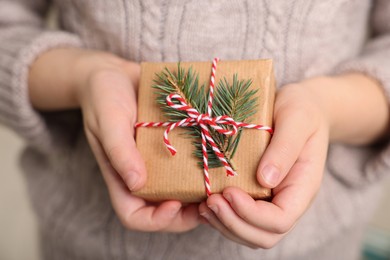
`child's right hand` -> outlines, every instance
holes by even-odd
[[[189,230],[199,225],[199,217],[197,205],[182,206],[179,201],[169,201],[158,204],[152,204],[131,194],[131,190],[137,190],[145,184],[146,176],[146,171],[144,163],[136,147],[134,136],[134,126],[137,114],[136,91],[140,74],[140,66],[135,63],[126,61],[107,53],[70,49],[56,49],[43,54],[32,66],[29,80],[31,101],[36,108],[46,110],[80,107],[83,113],[84,125],[87,138],[96,158],[109,191],[112,204],[119,218],[125,227],[132,230],[147,231],[159,231],[180,232]]]
[[[274,118],[275,131],[270,143],[260,161],[257,176],[259,182],[263,187],[273,188],[273,197],[271,202],[254,200],[244,192],[234,187],[227,187],[222,194],[212,194],[205,203],[200,204],[200,212],[212,226],[228,238],[238,243],[254,248],[270,248],[274,246],[289,233],[310,206],[320,188],[326,160],[329,141],[344,143],[358,146],[371,145],[381,140],[388,140],[389,128],[389,107],[380,83],[363,74],[355,73],[351,73],[332,77],[328,76],[306,79],[297,83],[286,85],[277,92],[275,103]]]

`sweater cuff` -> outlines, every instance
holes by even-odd
[[[347,185],[351,187],[360,187],[380,180],[385,176],[390,174],[390,140],[387,139],[376,145],[365,147],[360,147],[337,144],[331,145],[328,155],[328,164],[330,173]],[[377,81],[383,89],[386,98],[390,105],[390,72],[388,68],[390,68],[390,52],[389,48],[378,48],[383,51],[367,51],[360,57],[354,60],[348,61],[339,65],[335,71],[335,74],[356,73],[361,73]],[[349,154],[348,158],[350,158],[348,162],[345,161],[346,154]]]
[[[0,78],[4,78],[4,82],[0,82],[1,85],[6,85],[0,87],[0,98],[3,100],[0,103],[0,121],[11,128],[31,145],[45,151],[51,148],[52,139],[44,119],[40,113],[33,108],[29,99],[28,86],[28,75],[30,65],[43,53],[54,48],[64,47],[77,48],[82,47],[82,41],[76,36],[65,32],[55,31],[46,32],[42,33],[29,31],[21,35],[19,34],[16,40],[11,41],[8,45],[4,44],[1,51],[3,60],[1,64]],[[3,66],[7,64],[7,69]]]

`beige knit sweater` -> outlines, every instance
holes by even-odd
[[[225,60],[240,59],[273,58],[276,64],[276,75],[279,86],[316,75],[359,71],[377,79],[382,83],[388,96],[390,88],[390,0],[348,0],[215,0],[53,0],[59,9],[60,30],[50,31],[44,28],[42,18],[46,13],[50,0],[0,0],[0,122],[11,128],[26,140],[26,147],[21,161],[29,186],[30,195],[39,218],[43,252],[46,259],[280,259],[356,259],[362,230],[375,205],[381,178],[390,172],[390,148],[385,144],[374,147],[352,147],[339,144],[331,144],[322,187],[312,206],[289,235],[272,250],[252,250],[229,241],[208,226],[202,226],[190,232],[179,234],[131,232],[123,228],[112,210],[105,186],[83,133],[80,111],[41,113],[32,109],[28,99],[27,75],[29,66],[41,53],[56,47],[79,47],[105,50],[134,61],[211,60],[215,55]]]

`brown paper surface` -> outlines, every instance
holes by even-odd
[[[185,202],[198,202],[203,200],[207,197],[205,191],[203,171],[197,164],[199,159],[192,155],[194,148],[190,140],[182,135],[186,130],[182,128],[176,128],[169,133],[169,139],[178,152],[173,157],[164,145],[163,138],[164,127],[139,127],[136,132],[136,138],[137,146],[146,164],[147,172],[147,183],[141,190],[133,193],[150,201],[178,200]],[[221,193],[225,187],[234,186],[241,188],[256,199],[268,198],[272,195],[270,190],[260,186],[256,179],[256,173],[259,161],[270,139],[270,134],[266,131],[251,129],[244,129],[235,155],[233,159],[234,165],[238,175],[233,177],[227,177],[224,167],[210,169],[210,175],[211,189],[213,193]],[[236,73],[239,80],[245,80],[252,79],[251,88],[260,89],[257,93],[258,99],[258,109],[256,114],[249,119],[250,123],[272,126],[273,108],[275,93],[275,83],[272,64],[272,60],[253,60],[249,61],[222,61],[218,62],[216,74],[216,88],[221,77],[226,77],[230,83]],[[156,98],[155,89],[151,88],[156,73],[160,73],[165,67],[172,71],[177,71],[177,63],[143,63],[138,98],[138,122],[163,122],[167,121],[155,100]],[[187,70],[191,66],[199,75],[199,83],[208,85],[211,73],[211,62],[181,62],[181,66]]]

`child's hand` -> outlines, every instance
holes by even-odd
[[[136,91],[140,74],[140,67],[137,63],[128,62],[112,55],[104,53],[80,50],[64,50],[52,50],[43,55],[34,65],[30,73],[30,86],[32,103],[39,109],[60,109],[80,106],[83,114],[84,125],[87,138],[94,153],[108,188],[113,206],[119,218],[125,227],[133,230],[146,231],[160,231],[181,232],[197,227],[199,220],[199,215],[197,205],[191,205],[184,207],[177,201],[169,201],[159,204],[152,204],[131,194],[131,190],[139,189],[145,184],[146,172],[144,163],[136,147],[134,136],[134,126],[137,114]],[[55,91],[44,87],[46,82],[52,82],[57,84],[51,86],[58,87]],[[52,79],[47,73],[55,74],[58,67],[58,73],[64,73],[64,81],[59,74]],[[60,66],[55,61],[61,61]]]
[[[273,188],[274,197],[271,202],[253,200],[250,196],[241,190],[231,187],[224,190],[222,195],[217,194],[210,196],[206,202],[201,204],[199,208],[201,215],[205,217],[210,224],[228,238],[241,244],[254,248],[271,248],[287,234],[310,205],[320,187],[329,140],[348,142],[352,144],[363,144],[372,142],[383,134],[388,120],[388,109],[383,94],[374,82],[361,75],[353,75],[333,79],[317,78],[298,84],[287,85],[278,92],[275,105],[275,131],[270,144],[266,150],[260,162],[257,175],[259,183],[266,187]],[[365,125],[370,125],[369,130]]]
[[[319,188],[322,176],[328,143],[329,124],[326,115],[321,107],[311,94],[303,89],[298,85],[285,86],[278,94],[275,105],[275,131],[270,144],[262,158],[258,172],[258,180],[263,186],[271,188],[277,187],[273,191],[274,195],[272,203],[264,201],[255,201],[243,191],[232,187],[224,190],[223,195],[212,195],[200,208],[201,214],[206,217],[211,225],[217,229],[227,237],[239,243],[253,247],[269,248],[276,244],[294,225],[298,219],[308,207]]]

